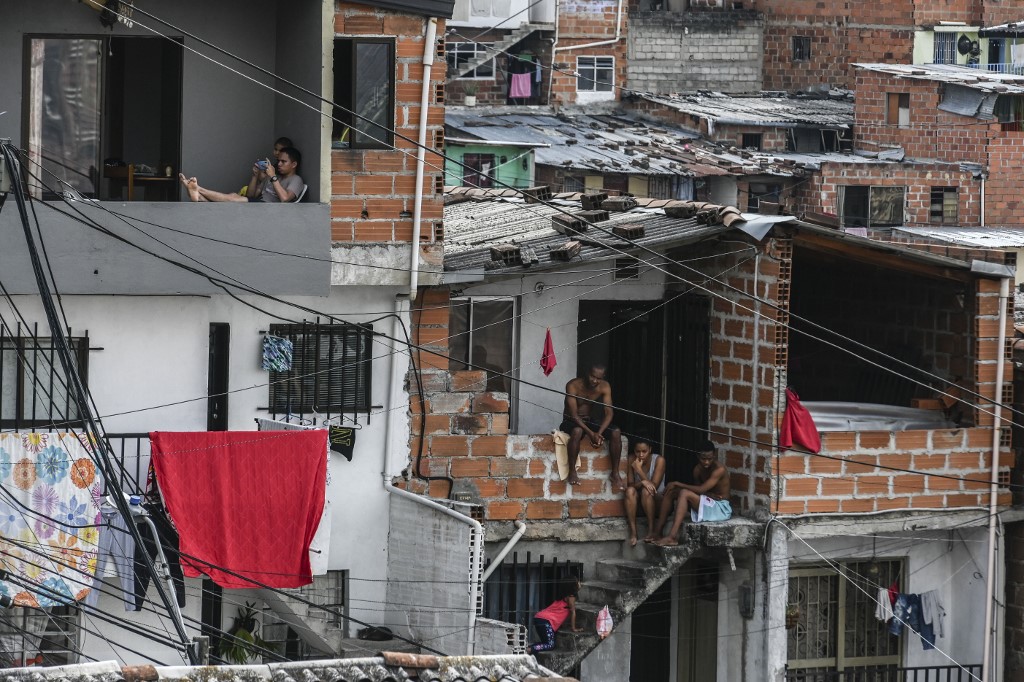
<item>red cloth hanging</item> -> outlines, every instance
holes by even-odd
[[[786,392],[787,405],[783,418],[779,436],[779,445],[783,448],[791,448],[794,443],[813,453],[818,453],[821,449],[821,439],[810,413],[801,403],[795,392],[787,387]]]
[[[308,551],[322,514],[325,496],[327,430],[267,432],[151,432],[152,459],[163,500],[180,536],[181,563],[185,576],[196,577],[205,574],[224,588],[254,588],[261,584],[277,588],[294,588],[312,583]],[[213,567],[223,567],[243,578]]]
[[[557,361],[551,335],[550,328],[548,328],[546,334],[540,365],[545,376],[550,375],[557,365]]]

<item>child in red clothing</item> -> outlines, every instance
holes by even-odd
[[[580,585],[579,580],[574,577],[565,578],[560,584],[559,591],[561,597],[539,612],[534,617],[534,627],[541,641],[530,646],[530,653],[536,653],[550,650],[555,647],[555,634],[568,617],[570,621],[571,632],[581,632],[582,628],[576,628],[576,616],[575,603]]]

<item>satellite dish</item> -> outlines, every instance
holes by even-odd
[[[960,55],[967,55],[971,51],[972,43],[971,39],[966,35],[962,34],[959,38],[957,42],[957,50]]]

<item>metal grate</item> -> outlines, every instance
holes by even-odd
[[[542,555],[536,562],[528,551],[524,562],[520,561],[518,553],[513,552],[512,556],[494,571],[484,585],[484,596],[483,615],[490,619],[523,625],[532,631],[534,614],[555,600],[560,581],[571,576],[583,580],[583,564],[578,562],[560,561],[556,558],[546,561]]]
[[[68,381],[52,338],[39,336],[39,326],[26,327],[19,323],[12,334],[7,326],[0,327],[0,427],[11,429],[28,429],[42,427],[82,427],[81,416],[68,388]],[[88,334],[75,338],[69,328],[67,332],[78,372],[85,383],[87,375],[89,341]]]
[[[33,609],[21,607],[0,610],[0,668],[12,668],[32,666],[60,666],[78,662],[78,650],[79,610],[69,605],[43,609]]]
[[[292,367],[288,372],[270,371],[270,411],[275,415],[290,415],[304,417],[313,412],[324,418],[342,414],[370,413],[371,403],[372,354],[373,330],[369,325],[308,323],[295,325],[281,324],[270,326],[270,334],[291,340],[294,345]]]

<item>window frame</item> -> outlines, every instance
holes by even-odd
[[[292,369],[285,372],[270,371],[268,391],[269,411],[275,414],[299,414],[316,413],[323,416],[369,413],[372,408],[373,364],[372,346],[375,335],[371,325],[306,323],[302,324],[271,324],[269,334],[291,340],[294,347]],[[346,390],[347,368],[354,365],[354,391],[350,396]],[[332,386],[335,373],[341,371],[338,403],[333,401]],[[328,367],[321,367],[325,338],[327,342]],[[343,346],[335,348],[333,335],[340,332]],[[346,346],[353,336],[356,346],[353,352]],[[297,379],[299,383],[297,402],[293,391]],[[309,388],[301,382],[308,378],[313,382]],[[328,404],[319,402],[325,394]],[[314,339],[314,345],[310,347],[308,339]],[[339,357],[342,365],[334,366]],[[350,352],[356,357],[347,359]]]
[[[955,225],[959,224],[959,197],[958,186],[932,186],[930,190],[929,213],[929,220],[930,224]],[[948,201],[952,198],[951,205]]]
[[[492,188],[496,179],[497,155],[482,153],[464,153],[462,159],[462,186],[477,188]],[[490,166],[486,173],[483,169],[483,160],[490,156]],[[475,177],[476,181],[472,182]]]
[[[67,388],[68,381],[51,337],[25,336],[10,336],[0,333],[0,396],[4,382],[8,379],[5,360],[12,355],[15,366],[14,414],[11,418],[4,410],[3,398],[0,398],[0,428],[35,428],[58,425],[64,428],[80,428],[85,424]],[[68,337],[76,362],[76,367],[84,385],[88,385],[89,336]],[[49,407],[48,416],[41,418],[37,417],[38,393],[51,393],[48,397],[44,396],[44,403]],[[65,414],[56,413],[54,395],[57,391],[63,393]],[[26,414],[27,389],[31,389],[31,412]],[[63,387],[58,384],[62,378],[65,383]],[[34,357],[30,360],[27,353],[32,353]],[[30,362],[32,367],[25,367]]]
[[[469,52],[463,46],[473,46],[473,53],[464,61],[472,61],[478,57],[485,54],[490,50],[491,44],[471,41],[445,41],[445,54],[450,72],[454,75],[459,67],[459,56]],[[463,76],[458,76],[453,80],[472,80],[495,81],[497,76],[496,60],[493,56],[491,59]],[[480,75],[479,70],[486,68],[490,68],[490,74]]]
[[[27,639],[32,631],[28,626],[28,619],[45,619],[46,627],[39,632],[39,646],[35,654],[43,659],[33,665],[54,666],[78,663],[80,649],[81,613],[75,605],[64,605],[38,609],[26,607],[14,607],[4,610],[0,619],[0,636],[5,637],[18,638],[22,644],[17,652],[10,651],[6,643],[0,647],[4,657],[18,655],[14,666],[8,666],[5,658],[0,660],[0,667],[20,667],[25,664],[25,656],[29,651]],[[52,648],[45,648],[48,641]],[[60,639],[60,643],[55,643],[54,639]]]
[[[394,147],[396,120],[397,59],[397,47],[395,38],[385,37],[337,36],[333,39],[332,47],[333,83],[334,87],[333,98],[335,105],[333,113],[335,120],[332,131],[332,148],[367,149],[390,149]],[[356,53],[359,45],[386,45],[389,49],[387,71],[389,75],[388,91],[386,107],[387,121],[379,122],[383,129],[371,124],[374,139],[361,139],[370,137],[369,133],[360,132],[357,127],[359,120],[353,115],[343,111],[341,105],[342,99],[339,95],[339,83],[347,83],[347,95],[344,100],[354,113],[358,113],[356,104],[357,94],[356,88],[359,83],[359,60]],[[339,74],[339,43],[350,43],[348,70],[346,74]]]
[[[904,92],[886,92],[886,124],[892,126],[902,129],[909,128],[911,123],[910,93]]]
[[[907,187],[903,185],[896,186],[862,185],[840,185],[838,198],[840,222],[842,227],[896,227],[906,224],[906,207]],[[901,210],[901,218],[895,222],[885,222],[873,223],[871,217],[874,191],[890,191],[897,188],[902,189],[902,198],[900,202]],[[851,187],[860,190],[867,189],[868,193],[867,209],[864,220],[866,224],[851,224],[847,223],[848,215],[846,209],[846,193]]]
[[[760,204],[761,200],[768,200],[767,197],[774,197],[774,201],[769,201],[769,203],[781,204],[781,196],[784,189],[782,183],[753,182],[749,182],[747,194],[747,212],[754,213],[759,213]]]
[[[474,323],[474,307],[479,304],[497,301],[511,303],[512,309],[510,335],[510,367],[507,374],[511,376],[509,380],[509,411],[510,433],[514,433],[517,426],[517,408],[520,346],[519,337],[521,332],[520,319],[521,301],[519,296],[509,296],[487,295],[482,296],[464,295],[449,298],[449,309],[455,306],[469,304],[469,309],[466,318],[466,357],[465,362],[455,356],[456,346],[452,342],[460,332],[456,327],[456,319],[454,315],[450,315],[449,330],[449,346],[450,350],[449,371],[473,370],[466,363],[472,364],[474,360],[472,356]],[[485,385],[479,392],[486,392],[487,387]],[[461,369],[455,365],[462,365]]]
[[[590,93],[615,93],[615,55],[582,55],[576,57],[576,91]],[[607,83],[607,88],[598,88],[605,82],[599,80],[598,76],[601,71],[609,71],[611,79]],[[582,83],[587,83],[592,87],[580,87]],[[593,63],[587,65],[583,64],[584,60],[588,60]],[[605,65],[600,64],[599,60],[607,60]],[[584,75],[586,70],[591,75]]]
[[[812,55],[811,48],[811,38],[808,36],[798,36],[792,36],[791,43],[791,62],[803,62],[810,61]]]
[[[958,55],[957,46],[959,31],[933,31],[933,64],[949,64],[953,65],[957,64],[957,59]]]
[[[751,149],[755,151],[762,151],[764,134],[760,132],[751,133],[741,133],[741,140],[740,138],[741,149]],[[754,144],[748,144],[748,142],[754,142]]]

